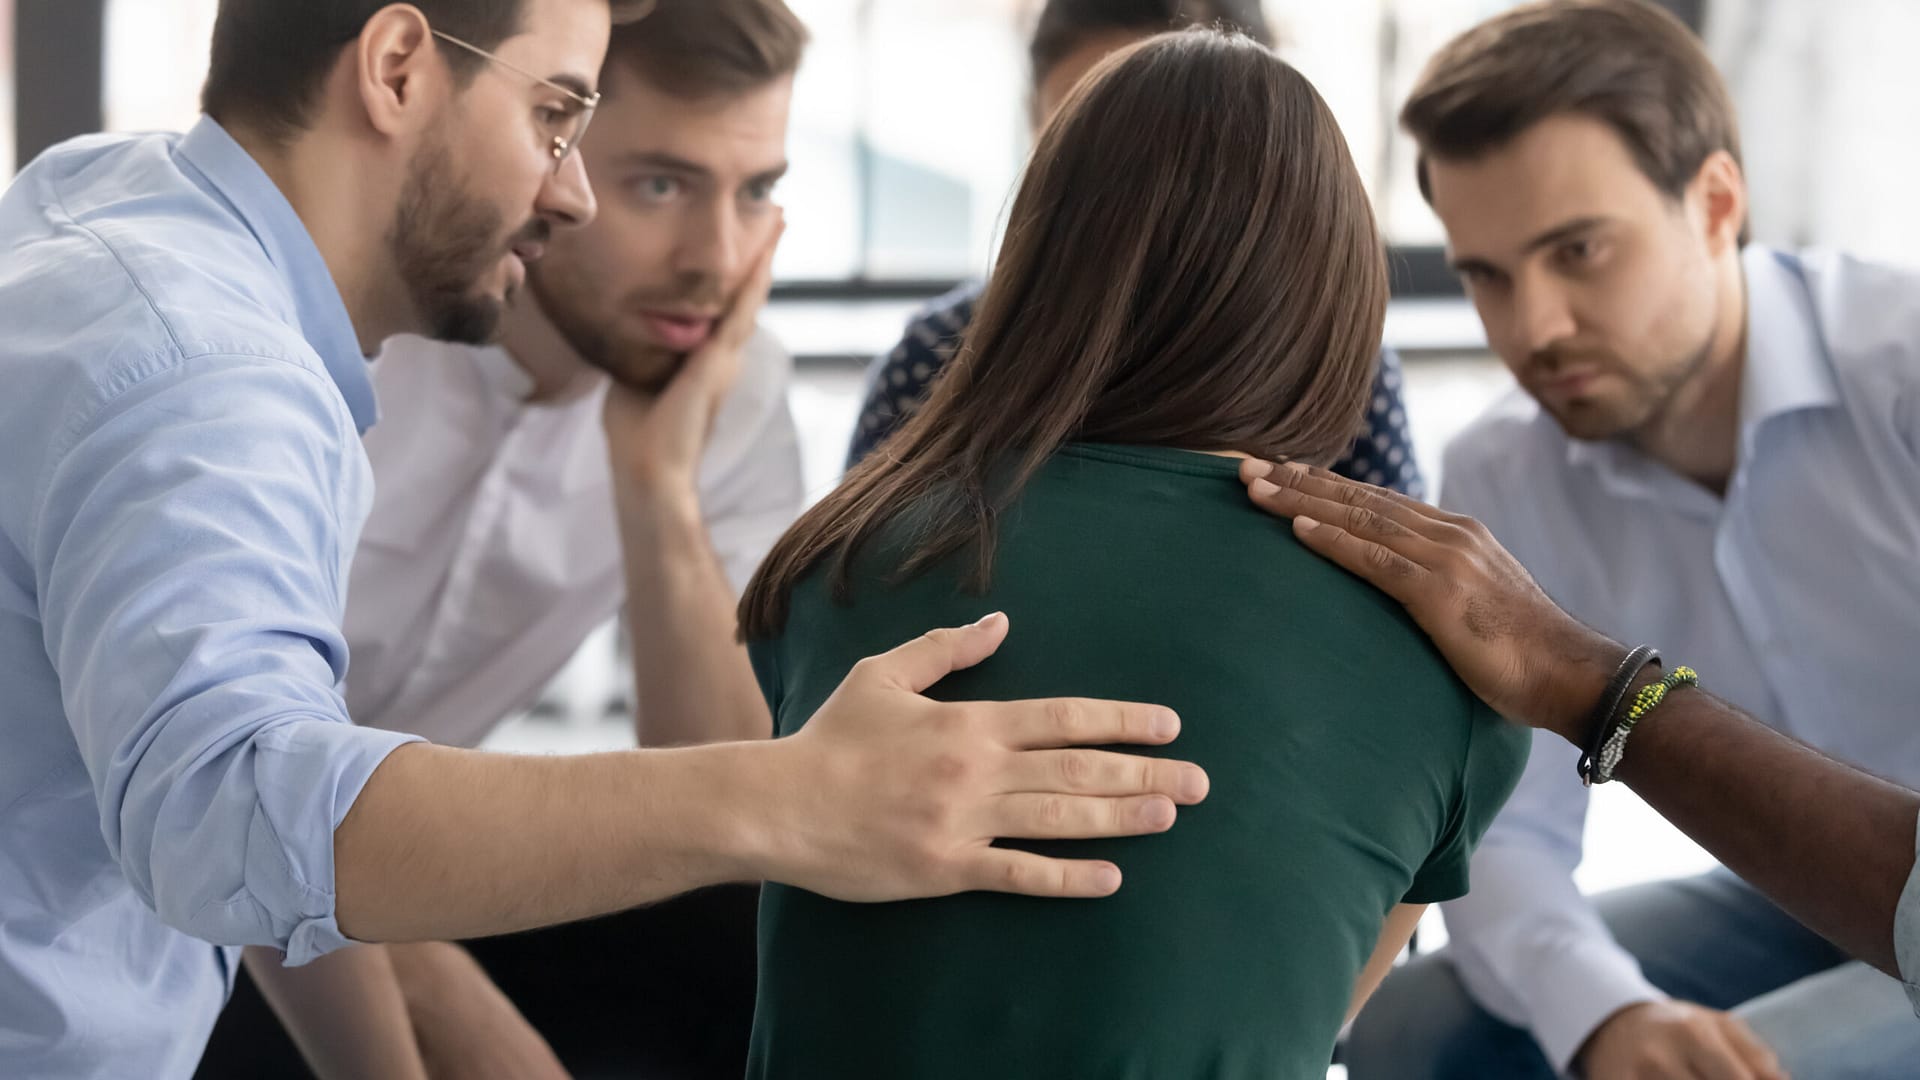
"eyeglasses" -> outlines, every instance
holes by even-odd
[[[482,58],[487,61],[564,95],[578,106],[574,109],[547,108],[539,110],[542,120],[552,137],[550,149],[557,173],[569,155],[575,151],[584,135],[601,100],[601,93],[584,96],[567,87],[527,71],[485,50],[438,30],[432,30],[433,36]]]

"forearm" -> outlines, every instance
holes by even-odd
[[[481,937],[615,912],[708,885],[765,877],[769,836],[780,812],[770,794],[780,745],[771,742],[568,757],[522,757],[413,744],[395,751],[372,776],[335,834],[336,916],[343,933],[358,941],[416,941]]]
[[[673,746],[771,737],[771,718],[748,661],[745,647],[737,641],[736,598],[709,540],[696,502],[690,493],[683,497],[624,496],[621,501],[621,528],[628,595],[627,610],[637,691],[637,734],[641,746]]]
[[[447,941],[387,946],[429,1075],[438,1078],[512,1078],[516,1080],[557,1080],[567,1074],[552,1048],[466,949]]]
[[[1900,896],[1914,868],[1916,818],[1920,818],[1920,795],[1835,761],[1756,722],[1707,693],[1689,690],[1676,693],[1633,735],[1618,775],[1654,808],[1789,913],[1854,956],[1897,975],[1892,929]]]
[[[245,950],[245,963],[251,976],[316,1075],[324,1080],[378,1076],[425,1080],[426,1072],[395,972],[383,946],[362,946],[334,952],[302,968],[286,968],[277,950],[254,947]]]
[[[1349,1023],[1358,1015],[1371,996],[1391,971],[1399,957],[1406,948],[1426,910],[1426,904],[1400,904],[1390,911],[1383,923],[1382,931],[1373,953],[1357,979],[1346,1018]]]

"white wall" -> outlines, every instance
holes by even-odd
[[[1709,47],[1728,80],[1741,113],[1756,240],[1792,246],[1834,246],[1873,258],[1910,263],[1920,262],[1920,200],[1915,193],[1920,174],[1920,66],[1913,43],[1920,38],[1920,4],[1910,0],[1711,0],[1707,31]]]

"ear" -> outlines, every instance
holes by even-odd
[[[432,122],[450,89],[450,72],[437,50],[428,19],[412,4],[393,4],[379,10],[368,20],[350,52],[355,64],[354,83],[370,126],[385,136],[402,136],[420,130]]]
[[[1737,250],[1747,227],[1749,209],[1747,189],[1742,168],[1730,153],[1723,150],[1709,156],[1690,185],[1689,198],[1700,210],[1700,220],[1705,230],[1705,238],[1713,254],[1718,255]]]

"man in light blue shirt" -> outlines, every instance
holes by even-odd
[[[621,0],[429,0],[391,7],[369,0],[222,0],[203,120],[186,136],[90,137],[54,149],[24,170],[0,205],[0,687],[0,1077],[188,1076],[229,986],[238,945],[276,946],[292,964],[354,956],[348,942],[479,936],[601,914],[721,881],[772,879],[851,899],[891,899],[985,888],[1052,896],[1104,896],[1120,884],[1111,864],[1047,860],[993,846],[995,837],[1134,835],[1170,827],[1174,804],[1204,797],[1205,775],[1176,761],[1140,767],[1071,744],[1168,741],[1178,723],[1165,709],[1087,702],[936,704],[918,694],[948,671],[981,661],[1009,631],[1004,617],[932,635],[856,669],[804,737],[764,743],[553,760],[442,749],[349,723],[339,690],[348,655],[339,629],[350,560],[372,483],[358,436],[375,417],[363,358],[393,332],[484,340],[550,232],[591,218],[594,200],[573,149],[590,115],[612,16],[633,15]],[[354,1031],[352,1016],[297,1017],[337,1075],[414,1075],[420,1065],[407,1033]]]
[[[1920,793],[1843,764],[1776,732],[1709,692],[1679,688],[1632,731],[1616,776],[1748,882],[1855,958],[1902,979],[1912,1012],[1920,1014]],[[1575,749],[1594,745],[1598,707],[1629,650],[1560,610],[1516,559],[1477,521],[1329,473],[1252,460],[1241,471],[1256,505],[1287,519],[1303,543],[1399,600],[1474,692],[1509,720],[1558,736]],[[1657,661],[1627,685],[1630,691],[1648,686],[1663,674]],[[1578,783],[1571,769],[1561,782]]]
[[[1522,387],[1454,443],[1443,465],[1443,507],[1481,519],[1562,607],[1616,640],[1653,641],[1754,717],[1836,756],[1920,787],[1919,699],[1920,541],[1920,276],[1828,255],[1796,256],[1746,244],[1746,196],[1733,106],[1698,42],[1678,21],[1641,0],[1533,4],[1493,18],[1448,45],[1427,68],[1402,115],[1421,152],[1421,179],[1494,348]],[[1504,1076],[1656,1077],[1908,1077],[1920,1039],[1897,983],[1855,963],[1726,871],[1587,899],[1574,884],[1588,799],[1566,780],[1579,751],[1541,737],[1523,781],[1474,858],[1474,894],[1446,907],[1451,947],[1391,979],[1355,1026],[1350,1066],[1355,1080],[1495,1072]]]

